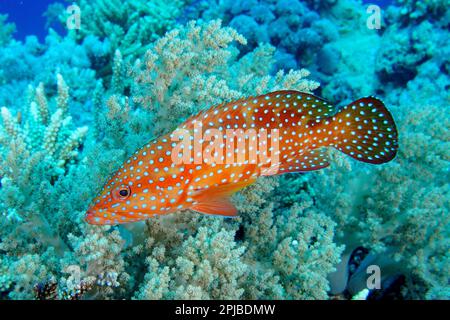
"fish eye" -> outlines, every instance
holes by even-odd
[[[131,194],[131,190],[129,186],[121,186],[114,190],[113,195],[114,199],[119,200],[124,200],[128,198]]]

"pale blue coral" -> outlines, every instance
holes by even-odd
[[[207,20],[219,18],[237,30],[247,38],[249,45],[244,48],[244,52],[253,49],[261,43],[269,43],[276,47],[274,71],[280,68],[287,70],[302,67],[313,69],[316,62],[315,56],[322,46],[338,37],[337,30],[329,20],[321,17],[304,2],[296,0],[288,0],[276,1],[272,0],[232,1],[211,1],[215,5],[203,6],[193,2],[195,15],[190,11],[192,17],[197,16]]]

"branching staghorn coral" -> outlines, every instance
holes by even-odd
[[[152,254],[146,258],[148,269],[143,282],[135,297],[141,299],[237,299],[242,297],[244,290],[241,286],[241,280],[248,268],[241,260],[246,247],[238,246],[234,241],[234,232],[223,228],[220,221],[210,221],[208,225],[201,226],[195,234],[186,238],[179,247],[163,246],[164,242],[157,244],[151,237],[147,243],[146,250],[151,250]]]
[[[235,197],[242,216],[241,230],[244,235],[244,243],[248,250],[245,256],[245,262],[249,264],[249,272],[243,287],[248,288],[245,293],[246,298],[255,299],[265,299],[269,298],[284,299],[327,299],[329,289],[327,275],[333,271],[343,249],[334,243],[334,233],[335,223],[314,207],[312,196],[302,190],[297,201],[293,204],[277,196],[280,192],[280,185],[284,182],[277,178],[266,178],[259,181]]]
[[[0,215],[0,247],[10,279],[9,286],[3,285],[4,292],[9,292],[9,298],[32,298],[34,285],[48,276],[52,276],[60,263],[54,260],[67,249],[67,244],[55,226],[55,213],[59,212],[49,203],[49,197],[52,193],[55,182],[68,172],[72,166],[80,160],[78,148],[84,141],[88,127],[74,128],[68,110],[69,90],[62,76],[58,74],[57,79],[58,96],[53,100],[48,100],[45,94],[43,85],[30,89],[29,103],[15,117],[7,107],[1,107],[0,144],[0,176],[1,182]]]
[[[82,283],[89,283],[93,288],[89,294],[92,298],[101,297],[113,296],[115,288],[120,286],[122,281],[127,283],[129,276],[124,269],[124,262],[123,258],[120,254],[123,246],[123,240],[120,236],[118,231],[114,230],[110,232],[108,227],[101,229],[88,226],[82,227],[83,232],[81,236],[76,236],[72,234],[68,234],[68,239],[73,246],[73,255],[72,259],[66,262],[65,270],[70,269],[73,274],[59,282],[69,290],[73,290]]]
[[[55,102],[56,106],[55,110],[52,114],[42,83],[34,90],[34,98],[24,116],[20,113],[15,117],[11,114],[10,110],[5,107],[1,108],[3,141],[9,141],[22,147],[25,153],[27,151],[32,154],[39,153],[43,153],[47,160],[55,169],[64,167],[78,156],[77,149],[86,136],[87,131],[87,127],[78,128],[72,131],[71,124],[71,118],[68,114],[68,99],[69,97],[68,88],[62,76],[58,73],[57,80],[58,95]]]
[[[78,33],[83,37],[90,35],[95,35],[102,39],[107,37],[111,43],[112,55],[118,48],[128,62],[145,53],[148,48],[149,43],[165,33],[168,30],[175,25],[176,19],[179,15],[184,1],[180,0],[169,1],[157,0],[141,0],[129,2],[125,2],[118,0],[97,0],[93,1],[81,0],[76,1],[80,8],[81,18],[81,28]],[[62,14],[61,21],[66,21],[67,14]]]

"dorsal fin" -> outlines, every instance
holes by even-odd
[[[335,108],[326,100],[309,93],[291,90],[281,90],[257,96],[252,96],[229,102],[223,103],[202,111],[184,122],[182,128],[190,130],[193,128],[193,121],[203,121],[206,127],[211,127],[207,124],[211,122],[218,126],[219,124],[218,120],[221,119],[225,121],[225,119],[233,120],[244,119],[248,116],[253,116],[256,118],[265,117],[265,109],[271,110],[275,114],[279,113],[284,109],[297,110],[299,115],[303,115],[310,120],[319,120],[322,118],[330,116],[334,113]]]
[[[276,91],[262,96],[263,98],[268,97],[272,101],[272,105],[283,108],[289,107],[293,107],[301,110],[300,114],[301,113],[311,118],[321,118],[333,115],[335,109],[334,106],[324,99],[309,93],[302,92],[291,90],[284,90],[280,91]]]

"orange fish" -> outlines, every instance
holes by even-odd
[[[324,100],[311,94],[294,91],[279,91],[226,103],[210,108],[187,120],[180,128],[145,145],[134,153],[109,180],[86,213],[86,222],[99,225],[113,225],[138,221],[187,209],[207,214],[226,216],[235,216],[238,212],[229,199],[232,194],[253,183],[258,176],[317,170],[329,166],[325,148],[333,147],[359,161],[375,164],[386,163],[394,158],[398,148],[396,127],[392,116],[381,101],[372,97],[362,98],[335,112],[335,108]]]

